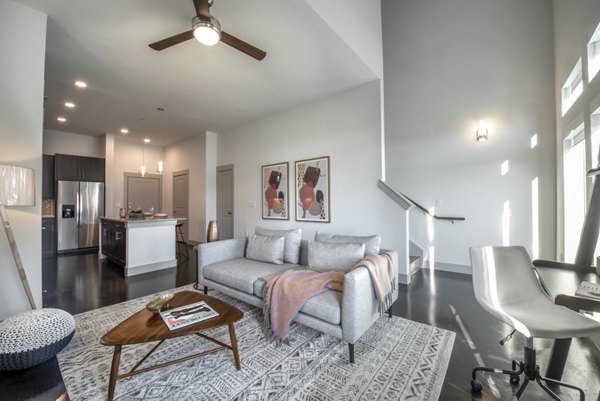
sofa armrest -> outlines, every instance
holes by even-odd
[[[197,250],[198,256],[197,260],[198,278],[199,283],[203,281],[203,268],[208,265],[229,260],[237,259],[243,257],[245,253],[246,241],[245,239],[229,239],[227,240],[217,241],[198,245]]]
[[[360,337],[380,316],[378,310],[379,302],[376,298],[370,275],[366,267],[361,266],[351,271],[345,275],[342,303],[342,317],[341,321],[342,329],[342,339],[352,344],[356,342]],[[392,289],[392,302],[396,301],[398,297],[398,285],[397,278],[398,274],[397,257],[397,253],[393,259],[397,262],[392,266],[393,276],[396,278],[395,285]]]
[[[342,339],[353,344],[372,324],[378,316],[378,304],[368,270],[364,267],[358,267],[345,275],[341,311]]]

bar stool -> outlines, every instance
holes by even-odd
[[[176,227],[176,257],[179,263],[180,262],[184,261],[182,260],[189,261],[189,256],[187,244],[182,230],[183,224],[178,222],[175,227]],[[182,248],[183,246],[183,252]]]

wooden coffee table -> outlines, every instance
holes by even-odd
[[[114,351],[111,369],[108,393],[108,401],[113,400],[115,388],[117,380],[175,364],[225,349],[232,350],[237,370],[241,368],[234,326],[234,322],[238,321],[243,317],[243,313],[235,307],[225,302],[210,296],[191,291],[177,292],[169,304],[171,308],[179,307],[201,301],[205,302],[218,312],[219,316],[188,326],[170,331],[159,314],[144,309],[130,317],[112,329],[101,338],[101,344],[108,346],[114,346]],[[219,345],[219,347],[206,351],[141,369],[137,369],[165,340],[194,334]],[[127,373],[119,374],[119,366],[122,346],[150,342],[159,341],[159,343],[154,347]],[[200,332],[225,324],[229,327],[231,345],[225,344]]]

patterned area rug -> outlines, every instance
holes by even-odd
[[[347,344],[338,339],[296,323],[292,324],[289,345],[277,345],[264,337],[262,310],[219,293],[211,294],[230,303],[244,312],[244,318],[235,324],[242,365],[240,372],[235,369],[232,352],[225,350],[185,362],[117,381],[115,399],[120,400],[308,400],[438,400],[454,341],[454,333],[397,317],[382,317],[367,331],[355,345],[356,364],[349,364]],[[106,399],[113,348],[100,345],[99,340],[104,333],[145,306],[154,295],[76,315],[77,331],[70,345],[57,356],[69,397],[73,401]],[[214,348],[213,344],[194,335],[183,338],[168,340],[144,363],[142,367]],[[130,369],[155,343],[123,347],[120,372]],[[224,326],[210,330],[207,334],[229,344],[228,328]]]

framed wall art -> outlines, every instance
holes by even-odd
[[[289,162],[285,162],[274,164],[262,166],[262,219],[289,220],[289,215],[288,187],[289,173]]]
[[[317,222],[330,223],[330,160],[329,156],[315,158],[297,161],[295,163],[295,177],[296,199],[295,212],[297,221]]]

